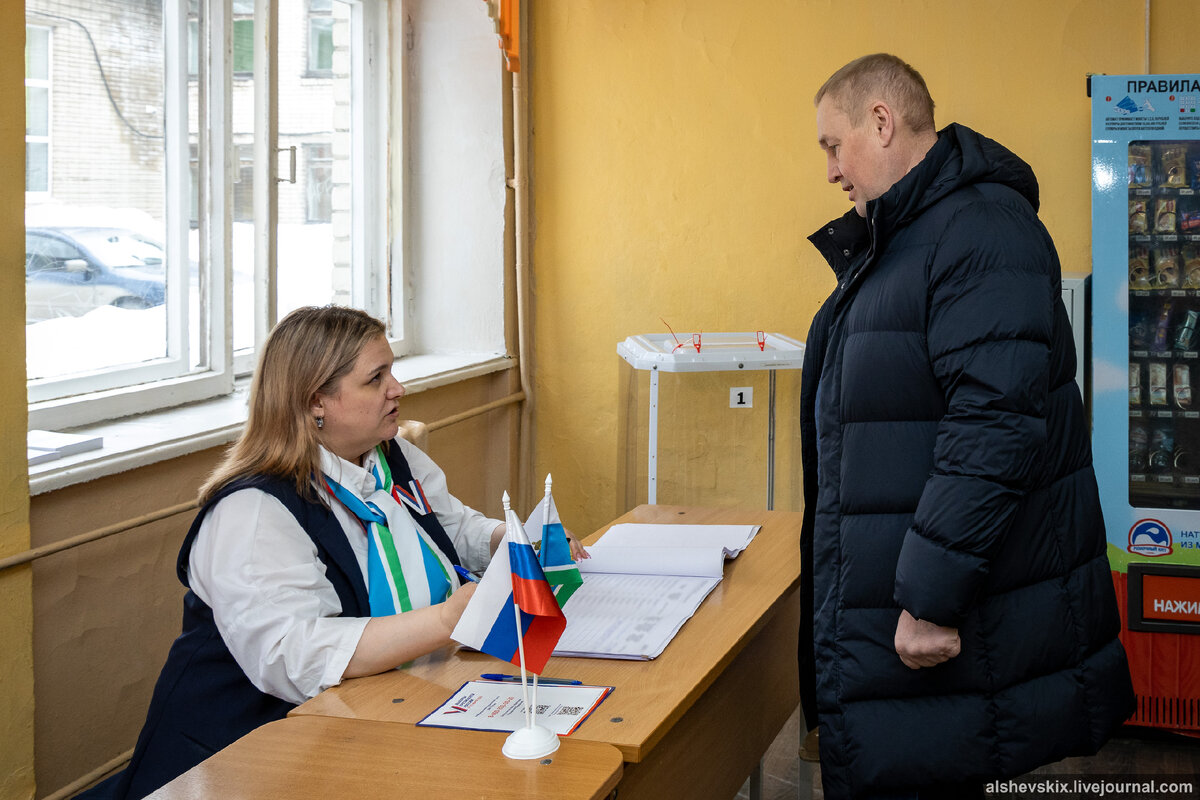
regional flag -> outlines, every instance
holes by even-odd
[[[571,596],[583,582],[582,576],[572,556],[569,543],[552,496],[548,491],[525,523],[525,532],[529,539],[541,541],[538,557],[548,583],[552,589],[560,607],[564,606]]]
[[[515,665],[521,664],[519,635],[523,640],[525,668],[536,673],[542,672],[566,625],[566,620],[547,582],[531,545],[514,513],[506,509],[506,537],[492,559],[467,607],[451,635],[454,640]],[[515,608],[519,609],[521,628],[518,634]]]

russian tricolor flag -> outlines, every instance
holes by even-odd
[[[542,672],[566,625],[565,617],[546,579],[536,554],[514,513],[510,509],[506,513],[506,539],[496,551],[475,592],[451,636],[455,641],[516,665],[521,664],[515,608],[519,608],[526,669],[536,673]]]

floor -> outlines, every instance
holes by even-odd
[[[1134,780],[1195,780],[1195,792],[1186,794],[1129,794],[1120,796],[1150,800],[1172,800],[1176,797],[1200,797],[1200,739],[1168,734],[1151,729],[1130,727],[1124,729],[1104,746],[1096,756],[1085,758],[1071,758],[1042,767],[1022,778],[1029,781],[1064,781],[1071,785],[1075,779]],[[802,728],[802,715],[798,706],[765,756],[761,800],[822,800],[819,764],[799,760],[798,752]],[[992,795],[1005,800],[1040,800],[1046,796],[1067,800],[1101,797],[1100,793],[1021,793],[1015,785],[1010,791]],[[749,798],[749,780],[738,793],[737,798]]]

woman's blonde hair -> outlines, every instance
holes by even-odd
[[[371,341],[386,334],[384,325],[364,312],[351,308],[331,305],[322,307],[303,307],[291,312],[272,329],[262,350],[252,382],[249,401],[249,416],[242,434],[200,490],[199,501],[203,505],[223,487],[241,477],[265,475],[291,480],[300,496],[313,501],[316,497],[311,480],[319,470],[317,427],[311,408],[316,393],[335,394],[340,380],[351,370],[362,350]]]

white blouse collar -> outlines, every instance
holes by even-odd
[[[365,456],[363,466],[352,463],[331,452],[323,446],[319,445],[320,468],[323,473],[347,489],[365,499],[376,491],[376,480],[371,470],[378,462],[377,451],[373,449]]]

